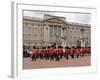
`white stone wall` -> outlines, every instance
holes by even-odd
[[[68,25],[60,22],[59,20],[57,24],[56,19],[55,20],[56,23],[52,23],[47,21],[43,22],[42,21],[38,21],[23,19],[23,39],[24,45],[35,46],[49,46],[53,43],[60,43],[60,45],[62,44],[63,46],[74,47],[72,46],[76,47],[77,45],[77,40],[81,41],[82,42],[82,38],[84,38],[84,42],[85,43],[81,43],[81,45],[89,47],[91,44],[91,30],[90,26],[87,26],[83,24],[81,25],[80,23],[80,26],[75,24],[76,25],[68,24]],[[80,30],[82,28],[84,28],[84,30],[83,35]],[[62,27],[66,27],[65,28],[63,31]],[[61,38],[64,37],[65,37],[65,39]],[[51,21],[53,21],[52,19]]]

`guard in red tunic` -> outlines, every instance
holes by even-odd
[[[82,58],[83,54],[83,48],[79,48],[80,50],[80,55]]]
[[[36,50],[34,50],[36,49],[32,50],[32,61],[36,61]]]
[[[40,50],[38,48],[36,51],[36,59],[39,59]]]
[[[43,59],[43,49],[40,49],[38,53],[38,57],[39,59]]]
[[[84,48],[81,48],[81,55],[83,58],[84,54]]]
[[[55,48],[54,51],[54,53],[56,61],[60,61],[59,55],[60,55],[59,51],[60,50]]]
[[[59,51],[60,59],[64,58],[63,57],[63,55],[64,53],[62,48],[60,48]]]
[[[50,51],[50,60],[54,60],[56,56],[55,53],[55,49],[51,48]]]
[[[87,48],[89,49],[89,52],[88,52],[91,57],[91,48]]]
[[[48,60],[49,60],[49,49],[45,49],[45,59]]]
[[[66,49],[64,53],[63,51],[64,55],[64,56],[68,61],[70,53],[69,49]]]
[[[44,58],[47,59],[47,51],[48,50],[44,49]]]
[[[77,48],[79,52],[79,56],[82,56],[82,52],[81,48]]]
[[[87,51],[87,55],[90,56],[91,54],[91,48],[87,48],[86,51]]]
[[[74,49],[72,47],[70,50],[70,55],[73,59],[74,57]]]
[[[51,48],[51,46],[48,50],[48,59],[50,60],[51,57],[50,57],[52,53]]]
[[[78,48],[76,48],[75,51],[76,57],[79,58],[80,53],[80,49]]]
[[[84,56],[87,56],[87,48],[84,48]]]

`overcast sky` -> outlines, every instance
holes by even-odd
[[[24,11],[24,16],[29,16],[36,17],[43,18],[44,14],[54,15],[55,16],[66,17],[66,21],[70,22],[74,22],[86,24],[90,24],[91,22],[91,14],[77,13],[67,13],[57,12],[53,12],[39,11]]]

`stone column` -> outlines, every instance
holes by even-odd
[[[63,50],[64,52],[66,44],[65,39],[64,33],[65,29],[64,25],[61,30],[61,37]]]
[[[85,29],[82,28],[80,29],[81,33],[81,47],[85,47],[84,37],[84,33]]]

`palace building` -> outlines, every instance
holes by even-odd
[[[46,47],[49,46],[53,46],[51,45],[56,44],[56,47],[60,46],[65,47],[66,47],[66,46],[71,48],[72,47],[91,47],[91,25],[89,24],[84,24],[71,22],[67,22],[65,17],[56,16],[48,15],[44,15],[44,17],[43,18],[31,17],[27,16],[23,16],[23,43],[24,47],[28,48],[32,48],[31,49],[35,47],[38,48]]]

